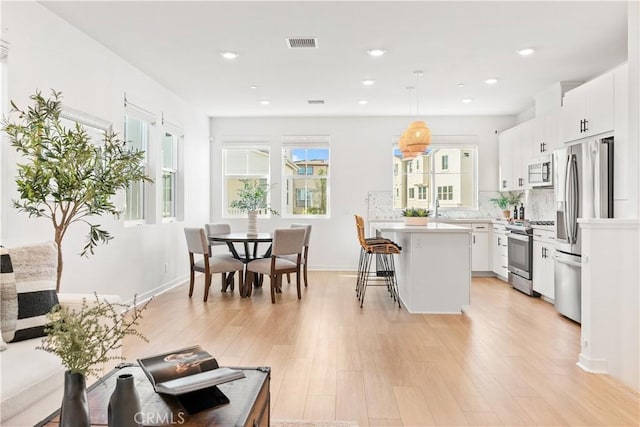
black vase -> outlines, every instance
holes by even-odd
[[[108,407],[108,427],[142,427],[142,419],[140,414],[141,410],[139,398],[135,386],[133,374],[123,374],[118,376],[115,389],[110,399]]]
[[[60,427],[90,427],[89,410],[87,396],[85,376],[79,373],[72,373],[70,370],[65,372],[64,392],[60,414]]]

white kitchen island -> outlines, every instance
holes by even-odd
[[[382,236],[392,239],[402,247],[402,252],[396,257],[396,272],[399,293],[403,306],[411,313],[461,313],[463,307],[470,303],[472,228],[443,223],[430,223],[425,226],[407,226],[400,224],[392,226],[383,226],[378,229]]]

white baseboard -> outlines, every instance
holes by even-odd
[[[161,294],[168,291],[173,288],[183,283],[188,280],[188,276],[184,275],[186,276],[179,277],[173,280],[158,287],[136,296],[135,302],[137,307],[143,304],[153,297]],[[133,298],[125,302],[126,305],[132,305],[134,301]]]
[[[586,356],[582,353],[579,354],[579,359],[576,365],[582,369],[588,372],[598,374],[608,374],[608,363],[606,359],[592,359]]]

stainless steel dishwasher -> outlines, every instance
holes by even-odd
[[[557,311],[561,314],[579,323],[581,322],[581,256],[565,253],[557,250],[554,257],[555,263],[554,281],[555,289],[554,304]]]

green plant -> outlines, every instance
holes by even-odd
[[[402,210],[401,214],[405,217],[426,217],[430,216],[431,211],[427,209],[421,208],[405,208],[407,209]]]
[[[523,193],[521,192],[509,192],[509,205],[517,205],[521,201]]]
[[[70,225],[77,222],[83,222],[89,226],[86,244],[81,253],[82,257],[92,254],[97,243],[106,243],[114,237],[99,225],[89,222],[88,217],[110,214],[117,218],[121,213],[110,199],[120,190],[127,188],[131,182],[152,180],[145,175],[144,152],[130,149],[111,131],[105,131],[102,144],[93,144],[84,128],[78,123],[71,129],[65,128],[61,122],[61,93],[53,91],[51,99],[45,99],[38,90],[31,98],[33,105],[24,110],[19,109],[13,101],[11,113],[18,115],[18,122],[2,121],[2,128],[7,134],[12,145],[27,162],[17,165],[17,175],[15,179],[20,200],[13,202],[14,207],[32,217],[42,217],[51,219],[54,229],[54,239],[58,247],[57,288],[59,292],[63,268],[62,241]]]
[[[137,331],[142,314],[151,300],[147,301],[141,308],[136,307],[135,297],[132,307],[117,303],[110,303],[105,299],[101,300],[95,293],[96,302],[89,305],[85,298],[79,311],[57,305],[47,316],[51,323],[45,329],[46,335],[42,341],[42,345],[36,348],[56,355],[62,360],[62,364],[71,372],[84,375],[97,374],[99,370],[94,365],[116,359],[124,359],[120,357],[109,356],[109,351],[122,347],[122,339],[127,335],[137,336],[147,342],[147,338]]]
[[[491,203],[492,202],[498,207],[503,210],[507,209],[510,203],[510,198],[508,193],[506,193],[500,192],[498,197],[490,199]]]
[[[239,199],[233,200],[230,204],[230,208],[239,209],[242,211],[254,211],[264,209],[275,215],[279,215],[277,211],[272,209],[267,202],[267,196],[270,188],[274,185],[270,186],[265,182],[255,179],[240,179],[243,185],[237,192]]]

